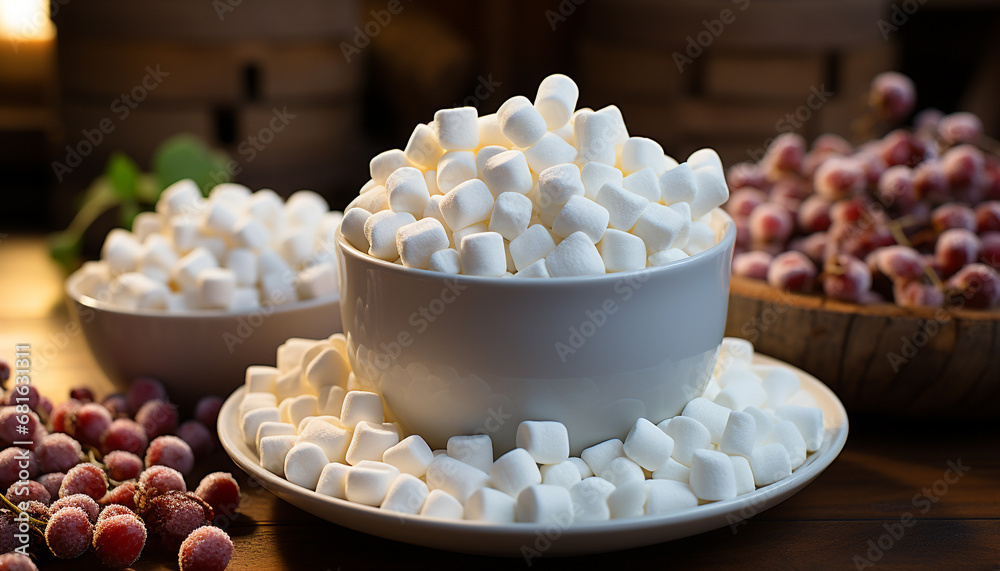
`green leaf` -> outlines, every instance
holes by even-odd
[[[126,200],[137,198],[137,182],[141,172],[137,164],[129,157],[123,153],[116,151],[111,155],[104,175],[117,199]]]
[[[68,271],[77,264],[82,248],[82,241],[80,236],[67,232],[59,232],[51,235],[49,242],[49,248],[51,257],[62,267]]]
[[[119,208],[119,225],[124,228],[131,229],[133,224],[134,218],[142,211],[138,203],[134,200],[123,201]]]
[[[182,134],[168,139],[156,151],[153,158],[153,172],[157,176],[161,190],[180,180],[192,178],[206,195],[209,189],[218,184],[229,181],[231,177],[227,167],[230,158],[222,151],[214,151],[198,138],[192,135]]]

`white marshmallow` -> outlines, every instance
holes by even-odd
[[[608,229],[597,246],[599,252],[602,258],[607,272],[615,272],[639,270],[646,267],[646,247],[642,239],[630,233],[614,229]]]
[[[256,442],[256,435],[258,427],[264,422],[277,422],[281,420],[278,408],[271,406],[269,407],[263,407],[250,410],[242,416],[242,431],[244,439],[248,446],[253,446]]]
[[[275,275],[283,278],[292,273],[291,268],[282,256],[273,250],[265,249],[258,254],[258,272],[259,278],[269,275]]]
[[[469,275],[492,277],[501,277],[506,271],[507,265],[505,248],[502,235],[495,232],[480,232],[463,237],[459,246],[459,251],[461,255],[461,264],[464,274]]]
[[[719,451],[732,455],[749,457],[756,444],[757,435],[756,422],[753,416],[747,412],[731,411],[719,445]]]
[[[261,467],[281,477],[285,477],[284,467],[284,463],[289,451],[294,447],[297,441],[297,436],[293,435],[274,435],[262,437],[257,444],[257,449]]]
[[[607,184],[611,184],[617,187],[623,187],[624,180],[623,173],[618,169],[613,166],[595,162],[588,162],[581,167],[581,179],[584,186],[586,197],[595,200],[603,186]]]
[[[241,418],[248,412],[256,409],[277,406],[277,400],[274,394],[269,392],[246,392],[240,402],[239,411]]]
[[[325,466],[329,463],[323,450],[315,444],[307,442],[301,442],[294,445],[285,457],[284,466],[285,478],[292,483],[315,491],[321,473]]]
[[[343,463],[352,440],[351,432],[327,422],[316,421],[308,423],[300,433],[298,437],[298,442],[310,442],[320,447],[324,452],[329,462],[338,462]]]
[[[695,451],[701,449],[708,449],[712,447],[710,431],[703,424],[693,418],[685,416],[673,417],[664,429],[661,422],[660,428],[675,441],[671,457],[680,463],[690,467],[692,456]]]
[[[678,462],[674,458],[669,458],[661,467],[652,473],[652,478],[657,479],[673,480],[686,483],[690,483],[690,468]]]
[[[421,218],[432,218],[438,220],[447,231],[448,228],[447,223],[441,211],[441,203],[445,197],[439,194],[435,194],[429,198]]]
[[[426,517],[433,517],[445,519],[459,520],[463,518],[464,508],[461,502],[453,496],[441,489],[431,489],[420,511],[420,515]]]
[[[716,239],[715,230],[706,222],[700,220],[692,222],[687,241],[684,247],[684,251],[690,255],[696,254],[706,250],[716,243]]]
[[[365,252],[369,251],[370,245],[364,230],[366,222],[371,216],[371,213],[362,208],[354,208],[345,212],[343,221],[341,225],[341,232],[344,238],[353,246],[360,251]]]
[[[112,301],[141,309],[167,309],[169,291],[165,284],[138,272],[127,272],[119,275],[109,284],[109,290],[118,293]]]
[[[599,475],[617,486],[621,486],[633,482],[645,480],[645,474],[640,466],[636,462],[625,456],[612,459]]]
[[[389,209],[395,212],[408,212],[415,217],[422,216],[427,204],[430,194],[423,173],[415,167],[401,167],[392,173],[386,181],[385,186],[388,198]]]
[[[443,490],[455,498],[460,502],[464,503],[475,490],[486,486],[490,481],[490,475],[469,465],[443,454],[436,456],[426,469],[426,481],[431,490],[439,489]]]
[[[737,364],[724,369],[716,379],[720,387],[724,388],[732,384],[747,382],[752,382],[761,383],[761,378],[753,370],[746,366],[741,364]]]
[[[544,259],[540,259],[514,274],[514,277],[525,278],[547,278],[551,277],[548,271]]]
[[[318,391],[327,386],[333,386],[346,387],[347,378],[351,371],[349,363],[342,353],[324,344],[319,346],[319,352],[312,358],[306,366],[303,374],[306,382]],[[335,413],[339,415],[342,409],[336,409]],[[325,405],[325,401],[320,404]]]
[[[559,463],[543,465],[540,469],[543,484],[556,485],[570,489],[583,478],[576,464],[567,459]]]
[[[183,217],[175,217],[170,220],[170,234],[174,250],[179,253],[186,253],[194,249],[199,235],[198,226],[193,218]],[[102,254],[102,258],[107,259],[107,257]]]
[[[344,427],[352,430],[361,422],[369,422],[379,426],[383,421],[383,403],[380,394],[363,391],[349,391],[344,400],[343,408],[340,418]]]
[[[776,409],[787,402],[801,387],[801,380],[793,371],[780,367],[752,367],[750,370],[760,375],[762,385],[767,395],[765,406],[772,409]]]
[[[600,241],[608,227],[610,215],[608,210],[599,204],[580,195],[570,197],[553,222],[552,229],[556,234],[565,238],[577,232],[582,232],[590,238],[592,244],[596,244]]]
[[[444,154],[438,163],[436,171],[436,183],[439,193],[446,193],[459,184],[468,180],[474,179],[478,176],[475,155],[472,151],[449,151]]]
[[[239,219],[238,211],[230,205],[223,202],[210,201],[207,206],[201,213],[201,227],[208,233],[213,233],[223,235],[229,235],[233,231],[236,224]]]
[[[384,186],[388,178],[396,169],[408,166],[411,166],[405,155],[404,151],[397,149],[393,149],[382,152],[370,160],[370,170],[371,180],[380,186]],[[373,189],[360,196],[364,196],[377,189]],[[374,212],[370,207],[364,209]]]
[[[708,167],[712,168],[721,174],[724,172],[722,161],[715,150],[710,148],[703,148],[694,152],[688,157],[687,161],[693,169]]]
[[[420,435],[411,435],[385,451],[382,458],[383,462],[393,465],[403,473],[410,474],[418,478],[424,476],[428,467],[434,458],[433,452]]]
[[[425,269],[429,267],[431,257],[435,252],[448,248],[449,242],[447,232],[441,223],[433,218],[426,218],[403,226],[399,228],[396,235],[397,249],[404,266]]]
[[[645,505],[645,515],[657,515],[696,507],[699,503],[698,498],[688,484],[673,480],[665,479],[646,480],[644,484],[647,490],[647,495]]]
[[[690,202],[693,220],[700,218],[728,200],[729,192],[724,173],[720,170],[710,166],[694,168],[694,176],[697,190],[694,199]]]
[[[320,408],[319,412],[324,415],[331,415],[339,419],[343,406],[343,402],[346,397],[347,391],[345,387],[333,385],[335,386],[326,386],[320,389]],[[325,397],[322,396],[325,390]]]
[[[460,184],[447,193],[441,201],[441,211],[450,229],[456,231],[476,223],[483,222],[489,219],[494,203],[494,197],[490,190],[484,182],[478,179],[473,179]]]
[[[229,251],[225,257],[224,263],[226,268],[231,271],[235,279],[236,285],[244,287],[253,286],[258,282],[258,261],[256,256],[253,251],[243,248],[236,248]]]
[[[455,151],[472,150],[479,146],[479,134],[478,113],[475,107],[466,107],[439,110],[435,113],[433,124],[436,132],[439,145],[446,151]]]
[[[454,231],[451,236],[452,246],[456,249],[460,249],[460,245],[465,236],[489,231],[486,223],[476,223],[459,230]]]
[[[274,273],[269,273],[260,278],[261,300],[274,305],[279,305],[295,301],[298,299],[296,291],[288,277]]]
[[[571,78],[562,74],[554,74],[543,79],[538,88],[534,103],[535,107],[545,120],[548,130],[558,129],[568,123],[574,111],[579,95],[579,88]]]
[[[531,485],[541,483],[541,475],[536,463],[530,454],[522,448],[516,448],[499,457],[492,465],[489,473],[493,486],[515,498],[522,490]]]
[[[595,201],[609,212],[609,227],[618,230],[627,231],[633,228],[650,201],[645,198],[616,184],[608,183],[598,192]],[[643,255],[645,259],[645,248]]]
[[[661,200],[661,193],[657,177],[652,168],[646,167],[623,178],[623,185],[625,189],[641,196],[651,202],[657,202]]]
[[[172,184],[163,190],[156,204],[156,212],[166,216],[173,216],[182,214],[198,208],[204,201],[201,191],[195,182],[190,179],[183,179]]]
[[[281,197],[271,189],[262,189],[252,194],[243,205],[245,213],[261,222],[271,231],[276,231],[281,229],[284,221],[282,214],[284,203]]]
[[[167,237],[161,234],[153,234],[146,238],[143,244],[140,262],[144,264],[151,264],[161,268],[169,270],[177,260],[178,256],[174,251]]]
[[[643,239],[649,253],[657,252],[670,249],[676,239],[689,228],[691,221],[687,220],[675,210],[658,203],[650,203],[645,208],[632,229],[632,233]]]
[[[561,241],[550,253],[545,256],[546,267],[552,277],[567,277],[591,275],[602,275],[606,273],[604,263],[590,235],[584,232],[580,231],[571,234]]]
[[[388,209],[388,194],[383,184],[379,184],[363,194],[360,195],[353,200],[345,210],[345,212],[355,208],[361,208],[371,213],[373,213]],[[386,176],[391,173],[390,171]]]
[[[299,425],[304,418],[312,416],[313,417],[318,414],[318,400],[316,395],[312,394],[304,394],[296,396],[290,397],[286,399],[289,403],[287,406],[288,416],[288,421],[293,424]]]
[[[252,194],[249,188],[243,185],[235,183],[222,183],[213,187],[209,193],[208,201],[219,201],[224,202],[234,207],[242,207],[250,198]]]
[[[390,429],[381,423],[362,421],[355,426],[353,435],[346,453],[346,461],[353,466],[364,460],[381,461],[386,450],[397,444],[400,437],[394,428]]]
[[[717,404],[703,397],[698,397],[688,402],[685,406],[682,413],[683,416],[692,418],[698,421],[707,428],[710,434],[711,442],[716,443],[720,442],[725,428],[728,421],[731,409]]]
[[[570,446],[568,433],[565,426],[561,423],[553,421],[524,421],[519,424],[516,434],[516,446],[525,449],[538,464],[555,464],[568,459]]]
[[[754,482],[757,487],[761,487],[769,485],[790,476],[792,471],[791,464],[787,449],[781,443],[770,443],[756,448],[749,459],[754,478]]]
[[[658,176],[668,169],[668,162],[659,143],[653,140],[642,137],[629,137],[624,143],[622,148],[621,159],[622,170],[626,173],[634,173],[648,167]]]
[[[577,165],[570,163],[555,165],[546,169],[538,175],[539,204],[543,211],[547,208],[564,205],[575,196],[583,197],[585,191],[581,177],[581,171]]]
[[[665,265],[689,257],[687,253],[680,249],[676,248],[670,248],[670,249],[652,254],[647,257],[647,263],[648,267],[653,267]]]
[[[756,407],[748,407],[743,410],[754,417],[755,422],[756,434],[754,445],[758,447],[764,444],[770,436],[772,430],[775,423],[775,419],[771,414]]]
[[[487,115],[483,115],[478,118],[479,144],[481,148],[488,146],[501,146],[507,148],[512,146],[511,141],[505,137],[500,128],[497,115],[494,113]]]
[[[320,494],[340,499],[346,499],[346,483],[351,467],[345,464],[338,462],[331,462],[324,467],[320,474],[315,491]]]
[[[467,435],[465,436],[455,436],[450,438],[447,443],[447,454],[451,457],[470,465],[484,472],[489,472],[493,463],[493,452],[492,441],[488,435]]]
[[[499,233],[505,240],[513,240],[527,229],[532,214],[532,204],[530,199],[525,195],[515,192],[505,192],[497,196],[489,222],[489,231]]]
[[[514,523],[516,516],[516,499],[498,490],[484,487],[478,489],[470,495],[465,504],[464,519],[471,520],[486,521],[492,523]]]
[[[625,457],[623,441],[616,439],[610,439],[583,450],[581,454],[582,459],[590,468],[594,474],[600,475],[607,466],[616,458]]]
[[[611,114],[588,111],[579,111],[574,117],[574,126],[575,146],[578,151],[577,163],[582,164],[589,162],[596,162],[613,166],[616,162],[616,153],[615,146],[620,127],[617,121]]]
[[[391,484],[380,507],[384,510],[395,513],[412,514],[418,514],[429,493],[427,484],[410,474],[400,474]]]
[[[781,420],[774,425],[768,438],[767,443],[778,443],[784,446],[788,452],[790,465],[793,470],[799,467],[805,460],[807,456],[807,446],[799,430],[795,424],[787,420]]]
[[[632,426],[624,442],[623,449],[627,457],[634,461],[643,468],[650,471],[654,471],[660,468],[669,458],[674,446],[673,439],[648,420],[640,417]]]
[[[530,147],[524,150],[524,154],[532,171],[539,173],[550,167],[560,164],[571,163],[576,159],[577,149],[557,135],[550,132],[545,134],[540,140]]]
[[[414,216],[406,212],[399,212],[384,211],[373,214],[365,223],[365,235],[370,244],[369,255],[388,261],[394,261],[399,258],[396,240],[396,234],[402,226],[415,222]]]
[[[390,487],[400,474],[396,467],[377,461],[366,461],[353,466],[348,470],[345,483],[345,496],[348,501],[371,506],[378,506],[382,504]]]
[[[498,145],[489,145],[481,148],[476,154],[477,178],[484,180],[484,172],[485,166],[489,159],[501,153],[508,151],[506,147]]]
[[[275,392],[279,403],[303,394],[315,394],[315,391],[306,383],[302,377],[300,367],[296,367],[289,371],[282,372],[277,379],[275,383]]]
[[[737,495],[735,474],[733,464],[727,455],[715,450],[695,450],[692,456],[690,478],[690,485],[695,495],[702,500],[714,501],[731,499]]]
[[[733,465],[734,474],[736,483],[736,492],[738,496],[754,491],[755,487],[753,473],[748,458],[743,456],[730,456],[729,458]]]
[[[254,365],[247,368],[245,374],[245,384],[247,393],[264,392],[275,393],[275,382],[278,378],[279,372],[278,368],[266,366]]]
[[[305,268],[299,272],[296,287],[297,298],[304,300],[330,296],[338,292],[337,276],[336,271],[330,263],[319,263]]]
[[[633,481],[617,487],[609,495],[607,499],[611,519],[618,519],[642,516],[645,511],[645,505],[648,495],[649,490],[644,481]]]
[[[451,247],[434,252],[428,259],[428,269],[435,271],[452,274],[457,274],[461,273],[461,256],[459,252]]]
[[[578,457],[571,457],[567,460],[572,463],[577,467],[580,472],[582,478],[587,478],[595,475],[590,467],[582,458]]]
[[[199,274],[206,269],[219,267],[216,259],[211,253],[202,248],[197,248],[192,250],[177,261],[171,269],[171,279],[175,282],[183,289],[195,289],[197,286],[197,279]]]
[[[568,489],[558,486],[539,484],[535,484],[525,488],[517,495],[516,508],[516,516],[518,522],[540,523],[565,527],[573,522],[573,503]]]
[[[611,518],[610,510],[608,506],[608,497],[615,489],[614,485],[600,477],[592,476],[584,479],[569,489],[576,521],[580,522],[589,521],[605,521]]]
[[[509,250],[517,271],[525,270],[525,268],[548,255],[556,246],[554,241],[546,228],[538,223],[531,226],[510,242]]]
[[[277,367],[281,373],[290,371],[301,364],[302,357],[305,352],[316,344],[317,340],[313,339],[297,338],[293,337],[288,339],[278,347],[276,354],[276,359]]]
[[[545,120],[525,96],[516,96],[509,99],[501,105],[497,112],[498,124],[503,135],[517,146],[522,148],[529,147],[542,138],[547,129]]]
[[[775,408],[775,414],[778,419],[792,422],[797,428],[802,436],[808,451],[813,452],[819,449],[823,443],[824,429],[823,412],[820,408],[791,405],[783,405]]]
[[[609,105],[600,109],[595,113],[609,118],[612,122],[614,131],[614,142],[616,154],[616,159],[620,158],[625,143],[629,137],[622,113],[618,107],[614,105]]]
[[[749,406],[759,407],[764,405],[766,398],[766,393],[760,382],[753,380],[742,380],[728,383],[713,400],[720,405],[735,410],[742,410]]]
[[[691,165],[685,162],[661,174],[658,181],[663,202],[668,205],[679,202],[690,202],[694,199],[697,192],[697,185]]]
[[[575,142],[574,132],[572,122],[567,122],[565,125],[557,129],[549,131],[558,136],[568,143],[568,144],[573,145]]]
[[[313,252],[313,239],[312,232],[303,227],[295,226],[287,228],[277,241],[277,250],[290,266],[297,267],[305,263],[311,256]]]
[[[749,367],[752,362],[754,350],[752,344],[747,340],[735,337],[725,337],[720,346],[719,357],[713,375],[717,377],[728,368],[735,365],[739,365],[745,367]]]
[[[404,149],[404,154],[408,162],[419,166],[426,169],[433,169],[444,152],[438,141],[437,134],[434,129],[425,124],[418,124],[414,129]]]
[[[220,268],[206,268],[198,273],[196,284],[199,296],[200,306],[207,308],[225,309],[230,306],[236,286],[236,276],[231,270]]]
[[[521,194],[527,194],[532,187],[533,183],[531,172],[525,155],[520,150],[506,150],[492,156],[484,163],[482,175],[484,181],[495,198],[505,192],[515,192]]]
[[[263,438],[270,436],[296,436],[297,432],[296,427],[290,423],[278,422],[263,422],[258,428],[255,439],[256,442],[255,449],[259,449],[260,443]],[[283,469],[283,458],[282,460],[282,471]]]

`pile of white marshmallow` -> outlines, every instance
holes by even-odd
[[[623,440],[614,438],[582,450],[581,457],[570,457],[571,436],[560,422],[526,421],[517,426],[516,448],[495,459],[489,435],[455,436],[448,440],[446,449],[432,450],[419,434],[401,438],[400,426],[387,420],[381,395],[361,390],[350,368],[344,336],[338,333],[325,340],[290,339],[277,350],[277,367],[253,366],[246,371],[246,389],[240,408],[242,434],[248,446],[256,448],[261,466],[296,485],[330,496],[398,513],[499,523],[528,522],[560,525],[667,513],[742,495],[786,478],[820,447],[824,439],[824,420],[811,395],[801,390],[799,377],[788,368],[752,365],[753,348],[746,340],[726,338],[722,345],[718,364],[704,396],[692,399],[679,416],[656,423],[640,417]]]
[[[275,305],[333,295],[338,291],[334,248],[336,231],[343,214],[330,210],[326,201],[314,191],[302,190],[291,195],[287,202],[269,188],[253,192],[243,185],[228,183],[214,186],[206,200],[193,180],[182,180],[164,189],[153,211],[137,214],[131,232],[114,228],[103,243],[100,261],[84,263],[79,282],[80,293],[124,309],[252,311],[264,305]]]
[[[495,277],[560,277],[597,275],[663,265],[702,251],[718,241],[710,212],[727,200],[729,194],[721,161],[712,149],[697,150],[681,165],[664,153],[659,143],[644,137],[629,137],[620,109],[612,105],[599,110],[575,109],[579,92],[572,78],[556,74],[543,79],[533,103],[521,95],[507,100],[496,113],[479,117],[474,106],[436,111],[433,122],[416,126],[405,148],[386,151],[370,160],[371,179],[345,211],[342,232],[349,244],[373,257],[411,267],[448,273]]]

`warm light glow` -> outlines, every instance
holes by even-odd
[[[7,38],[13,41],[36,40],[44,40],[54,38],[55,29],[49,16],[49,0],[0,0],[0,37]]]

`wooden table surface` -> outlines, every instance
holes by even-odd
[[[797,495],[737,526],[649,547],[582,558],[542,558],[531,561],[530,568],[592,567],[607,568],[643,567],[844,569],[874,566],[909,569],[1000,569],[1000,430],[995,423],[959,423],[952,421],[903,421],[851,416],[850,434],[844,451],[824,473]],[[461,569],[528,568],[526,560],[476,557],[416,547],[358,533],[314,517],[276,498],[242,473],[220,449],[211,458],[199,464],[188,481],[195,484],[202,474],[217,470],[232,471],[245,493],[243,514],[228,527],[236,548],[229,570],[252,570]],[[0,240],[0,355],[12,360],[15,344],[29,343],[34,356],[33,382],[56,403],[66,397],[71,386],[90,385],[100,397],[113,387],[98,369],[81,336],[66,335],[69,320],[61,288],[62,277],[46,256],[44,243],[39,237],[9,236]],[[176,555],[148,546],[134,570],[177,569]],[[93,554],[71,561],[46,560],[42,569],[83,571],[103,568]],[[948,469],[958,466],[960,475]]]

